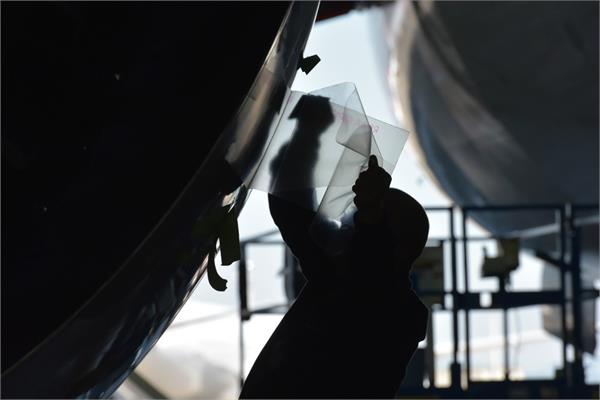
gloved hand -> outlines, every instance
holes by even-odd
[[[369,159],[369,164],[368,169],[360,174],[351,190],[356,194],[354,202],[358,210],[355,217],[358,222],[364,224],[374,224],[380,222],[383,217],[383,201],[391,182],[391,176],[382,168],[378,164],[376,156],[371,155]]]

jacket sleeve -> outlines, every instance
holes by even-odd
[[[303,273],[309,282],[317,284],[328,284],[333,278],[332,266],[323,250],[314,242],[310,235],[310,229],[315,213],[292,203],[270,194],[269,197],[269,206],[271,214],[275,223],[278,227],[283,239],[299,262]]]

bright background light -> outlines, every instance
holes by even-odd
[[[240,327],[238,312],[237,264],[219,268],[220,274],[228,280],[228,290],[220,293],[213,290],[206,279],[202,280],[171,326],[135,372],[155,389],[170,398],[197,398],[224,399],[237,398],[239,391],[240,356],[239,351]],[[322,60],[307,77],[299,71],[292,90],[307,92],[343,82],[354,82],[367,114],[394,125],[404,127],[401,117],[394,113],[387,81],[387,52],[383,30],[382,9],[373,8],[367,11],[355,12],[316,24],[306,47],[305,55],[318,54]],[[512,310],[509,316],[513,379],[538,377],[549,379],[560,364],[560,342],[541,329],[541,312],[538,306]],[[281,272],[283,265],[283,249],[279,246],[249,249],[249,300],[251,308],[286,303]],[[503,364],[500,350],[501,318],[498,312],[486,315],[475,312],[472,320],[473,358],[474,375],[480,379],[501,379],[498,368]],[[393,173],[392,186],[404,190],[426,206],[450,205],[450,200],[435,185],[418,159],[414,141],[409,140]],[[239,220],[241,240],[276,229],[268,211],[267,196],[254,190],[249,197]],[[281,319],[282,315],[254,315],[244,326],[245,351],[244,370],[246,374],[266,341]],[[436,351],[437,385],[447,384],[451,351],[450,312],[439,312],[434,319]],[[521,267],[512,275],[516,290],[538,290],[541,286],[541,262],[524,253],[521,258]],[[593,357],[585,357],[591,382],[600,382],[599,352]],[[469,278],[474,289],[495,290],[498,283],[489,279],[482,279],[476,273]],[[115,395],[124,399],[145,397],[128,380]],[[447,235],[445,220],[430,216],[432,228],[431,236]],[[473,263],[481,263],[482,251],[480,246],[470,249],[469,256]],[[469,232],[482,233],[477,226],[469,225]],[[481,244],[495,251],[495,245],[491,241]]]

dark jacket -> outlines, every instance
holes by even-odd
[[[393,236],[384,225],[357,225],[350,247],[343,262],[335,261],[311,239],[309,232],[314,213],[273,196],[269,196],[270,211],[286,243],[297,258],[307,279],[306,285],[261,352],[247,378],[240,397],[245,398],[393,398],[404,376],[406,367],[417,347],[418,342],[425,338],[428,316],[428,311],[411,289],[408,274],[410,266],[394,267],[389,250],[402,244],[393,243]]]

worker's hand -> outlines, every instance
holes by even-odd
[[[356,217],[359,223],[371,224],[379,222],[383,216],[383,200],[391,182],[391,176],[382,168],[378,164],[376,156],[371,155],[369,159],[369,165],[368,169],[360,174],[352,189],[355,194],[354,202],[358,210]]]

